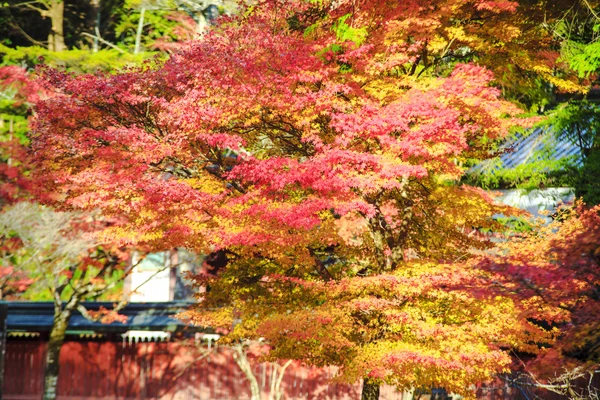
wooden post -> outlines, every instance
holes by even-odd
[[[177,276],[179,269],[179,262],[180,264],[179,256],[177,248],[175,248],[170,250],[167,254],[168,259],[164,260],[170,266],[169,273],[169,301],[174,301],[177,296]]]
[[[0,305],[0,400],[2,400],[3,396],[4,378],[5,360],[6,348],[7,326],[8,305],[5,302]]]

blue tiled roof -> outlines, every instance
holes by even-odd
[[[486,160],[472,167],[468,173],[474,173],[491,172],[498,169],[511,168],[541,160],[542,151],[548,159],[555,161],[561,160],[570,157],[576,165],[581,165],[582,161],[581,149],[564,135],[557,136],[552,132],[541,129],[537,129],[532,132],[527,134],[519,134],[500,147],[504,152],[498,158]]]

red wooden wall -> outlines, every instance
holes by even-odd
[[[198,361],[188,347],[174,342],[140,343],[74,341],[65,343],[61,351],[58,390],[59,400],[116,399],[192,399],[197,400],[250,399],[250,389],[245,377],[226,349],[220,349],[217,353]],[[6,367],[3,392],[5,400],[36,400],[41,398],[43,362],[45,343],[41,341],[12,340],[7,342]],[[311,369],[294,364],[287,368],[282,385],[286,399],[356,399],[359,395],[360,386],[343,385],[329,382],[332,374],[325,370]],[[254,371],[260,385],[268,392],[273,365],[255,363]],[[397,400],[403,398],[390,387],[384,399]]]
[[[58,385],[59,400],[123,399],[150,400],[211,400],[250,399],[250,392],[248,382],[226,349],[222,348],[215,354],[200,360],[190,347],[177,342],[138,343],[95,341],[71,341],[64,344],[60,358],[61,369]],[[41,400],[44,357],[46,343],[40,340],[8,340],[7,345],[3,400]],[[282,385],[284,399],[321,400],[360,399],[360,385],[345,385],[331,382],[332,372],[328,370],[307,368],[299,364],[293,364],[286,370]],[[518,389],[499,385],[494,387],[481,387],[478,392],[479,398],[491,400],[517,400],[537,397],[550,400],[562,398],[547,392],[535,391],[523,392]],[[254,363],[255,375],[267,398],[273,365]],[[381,400],[402,400],[402,395],[392,387],[383,387]]]

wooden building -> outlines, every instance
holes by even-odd
[[[120,312],[128,317],[126,323],[116,322],[106,324],[90,321],[77,313],[72,317],[60,357],[60,373],[57,391],[59,400],[124,399],[188,399],[201,400],[250,399],[250,389],[246,378],[233,359],[230,349],[217,346],[213,341],[218,335],[189,326],[174,318],[175,314],[185,309],[190,304],[183,302],[163,302],[159,303],[131,303]],[[53,304],[36,302],[9,302],[0,306],[4,311],[5,337],[3,361],[5,366],[1,400],[41,400],[45,351],[53,316]],[[360,385],[346,385],[330,383],[333,371],[308,368],[295,363],[286,370],[281,384],[285,399],[356,399],[360,392]],[[265,399],[269,398],[272,379],[277,377],[276,364],[253,362],[254,373],[264,393]],[[110,303],[86,303],[86,308],[93,311],[101,307],[110,308]],[[401,395],[389,387],[390,396],[382,398],[401,399]]]
[[[233,359],[231,349],[214,342],[218,335],[185,324],[173,317],[191,303],[179,302],[159,303],[131,303],[121,311],[127,318],[127,322],[100,323],[89,321],[79,314],[73,315],[60,356],[60,373],[57,390],[59,400],[119,399],[124,400],[242,400],[251,398],[248,379]],[[0,379],[0,400],[40,400],[42,392],[44,362],[48,333],[52,325],[53,304],[33,302],[0,303]],[[333,380],[335,370],[311,368],[293,362],[283,373],[278,399],[273,390],[273,383],[281,375],[280,363],[259,363],[255,353],[248,351],[248,358],[251,362],[253,373],[260,387],[262,400],[290,399],[309,400],[347,400],[360,398],[361,384],[352,385],[337,383]],[[537,389],[512,387],[498,380],[494,385],[481,386],[478,391],[478,398],[490,400],[516,400],[538,398],[558,400],[562,397]],[[407,400],[413,398],[404,395],[391,386],[383,386],[380,400]],[[110,303],[85,303],[89,310],[112,307]],[[449,399],[443,393],[423,395],[419,399]]]

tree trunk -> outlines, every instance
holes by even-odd
[[[73,309],[75,305],[68,302],[64,309],[60,305],[55,307],[55,312],[53,324],[49,339],[44,374],[44,379],[43,400],[55,400],[57,396],[57,387],[59,372],[59,359],[61,348],[63,344],[66,332]]]
[[[100,28],[101,24],[101,13],[100,0],[92,0],[90,2],[93,12],[93,20],[92,25],[90,30],[94,33],[92,52],[97,53],[99,49]]]
[[[140,15],[137,28],[135,40],[134,54],[139,54],[141,46],[141,41],[143,30],[144,25],[145,9],[143,6],[140,11]]]
[[[285,371],[289,365],[291,365],[293,360],[289,360],[283,365],[279,365],[277,362],[273,363],[273,371],[271,377],[271,389],[269,399],[272,400],[282,400],[284,394],[281,389],[281,385]]]
[[[261,400],[260,386],[253,372],[250,364],[244,350],[243,346],[240,344],[232,348],[234,351],[233,355],[235,360],[239,367],[246,376],[250,384],[251,394],[251,400]]]
[[[361,400],[378,400],[380,392],[380,384],[376,383],[370,378],[364,378],[363,383],[361,398]]]
[[[197,22],[195,30],[196,35],[202,35],[205,31],[208,25],[208,23],[203,13],[198,13],[197,16]]]
[[[52,0],[49,4],[49,8],[46,15],[50,17],[51,21],[51,31],[48,37],[48,49],[52,51],[63,51],[67,49],[64,40],[64,0]]]

